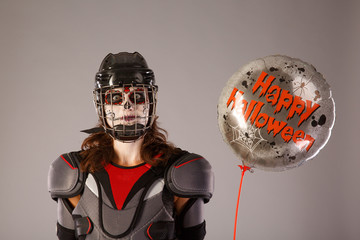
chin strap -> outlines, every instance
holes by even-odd
[[[115,136],[113,136],[113,130],[107,129],[109,130],[106,130],[102,127],[96,127],[92,128],[79,131],[88,134],[98,133],[103,132],[107,133],[114,138],[121,141],[126,142],[133,142],[144,136],[146,133],[146,132],[143,134],[139,136],[119,136],[116,134],[117,132],[115,131]],[[126,130],[128,130],[130,129],[131,131],[136,128],[132,126],[126,126]]]
[[[101,132],[105,132],[104,128],[102,127],[95,127],[93,128],[88,129],[79,131],[85,133],[89,134]]]

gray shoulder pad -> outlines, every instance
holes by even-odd
[[[196,154],[191,153],[187,153],[174,162],[167,170],[165,174],[165,179],[166,185],[171,192],[177,196],[193,198],[198,197],[204,198],[206,202],[212,197],[214,186],[214,174],[208,161],[201,156]]]
[[[48,189],[53,199],[62,198],[66,198],[73,197],[79,194],[82,190],[84,186],[86,175],[84,172],[80,171],[79,160],[78,152],[71,152],[69,153],[63,154],[54,161],[52,163],[49,170],[48,177]]]

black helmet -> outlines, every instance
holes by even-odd
[[[117,54],[108,54],[102,62],[95,78],[94,101],[98,115],[106,132],[116,139],[126,142],[130,141],[134,141],[144,135],[151,126],[155,118],[156,108],[156,96],[158,87],[155,84],[155,79],[153,71],[149,68],[143,56],[137,52],[131,53],[125,52],[121,52]]]

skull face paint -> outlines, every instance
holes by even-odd
[[[125,87],[123,88],[117,88],[106,91],[104,95],[104,109],[106,117],[107,124],[112,128],[121,125],[128,126],[136,124],[146,125],[148,120],[149,114],[149,101],[147,97],[148,95],[147,89],[135,87]]]

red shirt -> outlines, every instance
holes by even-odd
[[[116,205],[117,209],[122,209],[124,203],[129,193],[134,185],[139,179],[143,175],[151,168],[151,165],[144,163],[131,167],[127,167],[121,166],[113,163],[109,163],[105,168],[105,169],[108,174],[113,195]]]

